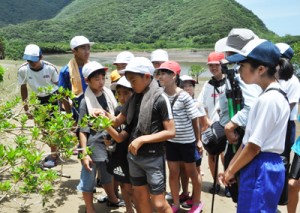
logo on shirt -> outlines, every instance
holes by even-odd
[[[50,76],[48,75],[44,75],[43,78],[50,78]]]

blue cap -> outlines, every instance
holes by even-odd
[[[250,59],[261,62],[263,64],[271,67],[275,67],[279,63],[280,55],[281,55],[279,50],[278,47],[271,42],[263,39],[256,39],[249,41],[241,51],[237,54],[227,57],[226,58],[229,62],[233,62],[237,63],[238,62],[245,61],[246,59]]]
[[[279,49],[282,57],[291,60],[294,54],[294,52],[292,48],[290,47],[291,46],[285,43],[276,43],[276,45]]]

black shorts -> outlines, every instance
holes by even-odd
[[[195,142],[183,144],[179,143],[167,142],[166,147],[166,155],[167,161],[182,161],[186,163],[192,163],[196,161],[195,156]]]
[[[290,172],[289,177],[291,179],[299,180],[300,176],[300,157],[299,155],[295,153],[294,156],[292,163]]]
[[[129,169],[128,162],[126,156],[125,157],[125,158],[121,160],[120,158],[117,159],[110,155],[109,156],[107,164],[107,171],[113,176],[115,180],[121,183],[131,183],[130,180]]]

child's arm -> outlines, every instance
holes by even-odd
[[[119,143],[122,142],[128,138],[129,134],[124,130],[123,130],[120,132],[116,131],[116,129],[114,129],[114,128],[110,126],[111,127],[106,128],[106,130],[109,134],[115,141]]]
[[[197,149],[199,153],[202,153],[203,152],[203,148],[201,138],[201,132],[199,124],[199,117],[195,117],[197,118],[192,119],[192,123],[194,131],[194,132],[196,139],[196,144],[195,144]]]
[[[163,124],[164,130],[161,131],[150,135],[144,135],[137,138],[131,142],[128,148],[128,149],[132,154],[136,155],[139,149],[143,144],[148,143],[155,143],[165,141],[174,137],[175,137],[176,132],[175,129],[175,124],[173,119],[169,119],[171,120],[167,120],[163,121]]]
[[[84,158],[81,160],[83,165],[88,171],[92,171],[92,168],[90,168],[90,164],[93,163],[92,159],[90,157],[87,153],[86,151],[87,143],[87,133],[81,132],[79,133],[80,145],[82,149],[82,153],[84,157]]]
[[[231,184],[235,182],[234,177],[235,179],[235,174],[242,168],[252,161],[257,154],[259,154],[260,150],[261,150],[259,146],[253,143],[250,142],[246,144],[247,145],[243,148],[242,149],[242,144],[240,147],[234,158],[233,158],[228,167],[224,173],[222,182],[223,182],[225,186],[231,185]]]

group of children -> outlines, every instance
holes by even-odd
[[[283,59],[283,53],[275,44],[252,35],[248,30],[242,29],[228,35],[223,46],[217,42],[216,51],[221,48],[220,52],[212,52],[208,57],[208,67],[213,76],[211,80],[206,82],[198,98],[194,97],[195,80],[186,75],[180,76],[181,68],[177,62],[169,60],[167,52],[161,49],[152,52],[150,60],[144,57],[135,57],[132,53],[125,51],[119,54],[114,63],[117,69],[111,73],[112,84],[110,89],[105,87],[105,79],[108,69],[97,62],[88,60],[91,43],[84,37],[75,38],[70,44],[75,57],[59,74],[64,77],[59,80],[61,86],[72,89],[80,106],[76,109],[79,124],[85,115],[109,117],[114,125],[97,132],[91,128],[80,128],[79,137],[83,155],[80,182],[76,189],[82,192],[86,207],[86,212],[96,212],[93,203],[93,193],[97,174],[101,176],[101,182],[107,195],[107,205],[116,207],[125,206],[128,213],[136,212],[179,212],[181,205],[189,209],[188,213],[198,213],[202,211],[203,205],[201,198],[201,172],[200,168],[203,151],[201,133],[215,122],[220,122],[225,129],[229,144],[234,144],[240,141],[240,145],[235,155],[228,160],[224,172],[219,173],[219,180],[228,188],[237,181],[237,174],[239,174],[239,187],[237,212],[275,212],[284,186],[285,170],[281,155],[284,152],[287,126],[290,114],[290,106],[293,110],[296,104],[290,105],[290,98],[281,93],[284,89],[277,80],[288,81],[293,75],[289,60]],[[244,108],[233,118],[229,118],[226,100],[226,75],[221,70],[221,63],[236,63],[239,67],[240,88],[243,88]],[[169,183],[173,202],[171,206],[165,198],[166,186],[166,161],[169,169]],[[215,156],[209,155],[209,166],[214,177]],[[29,65],[42,57],[33,58],[25,52],[24,58]],[[245,43],[238,48],[230,43],[239,38]],[[236,135],[235,130],[238,126],[244,130],[244,137]],[[119,199],[116,187],[120,185],[123,200]],[[192,193],[190,197],[187,187],[190,178],[192,186]],[[66,111],[71,112],[70,103],[63,103]],[[53,74],[52,83],[57,84],[57,74]],[[249,89],[248,85],[256,84],[255,90]],[[299,101],[299,96],[295,95],[292,103]],[[35,72],[44,68],[29,67]],[[86,153],[86,146],[92,150],[92,154]],[[183,190],[180,195],[180,184]],[[224,46],[232,48],[224,50]],[[219,190],[214,188],[213,193]],[[229,190],[226,195],[230,196]],[[22,85],[27,82],[23,80]]]

